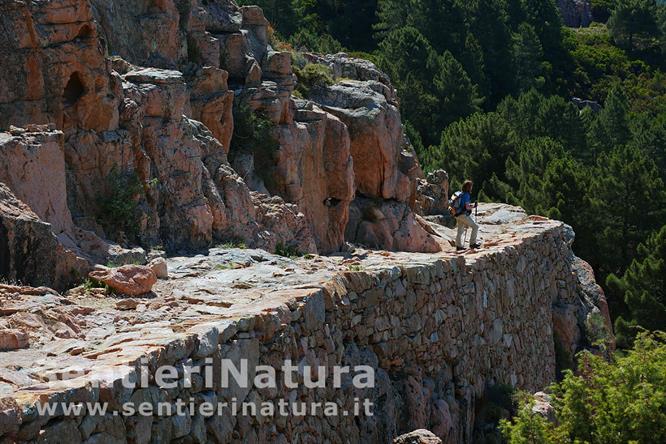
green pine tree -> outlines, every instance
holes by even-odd
[[[454,123],[443,131],[440,146],[430,148],[429,164],[431,168],[444,168],[449,171],[453,179],[452,183],[454,187],[460,185],[455,181],[465,178],[472,178],[477,185],[475,189],[479,191],[483,190],[494,174],[499,174],[501,180],[505,180],[504,173],[504,166],[507,159],[516,149],[517,141],[515,133],[509,124],[499,115],[495,113],[476,113],[463,120]]]
[[[545,97],[533,89],[516,98],[508,97],[499,105],[498,110],[511,124],[515,129],[519,137],[524,140],[535,137],[548,137],[562,144],[566,150],[579,157],[586,149],[586,128],[578,110],[573,104],[558,96]]]
[[[565,94],[568,89],[567,83],[571,76],[571,71],[573,64],[569,54],[564,45],[561,16],[555,0],[523,0],[523,8],[526,16],[526,20],[534,29],[541,43],[550,73],[545,86],[548,91],[559,92]]]
[[[379,46],[380,65],[391,77],[401,99],[401,110],[404,116],[418,131],[426,146],[436,143],[442,128],[459,119],[479,110],[480,101],[477,91],[460,63],[447,51],[440,57],[427,40],[416,28],[406,27],[395,30],[388,34]]]
[[[515,84],[514,79],[515,73],[514,60],[512,56],[512,36],[510,31],[503,1],[497,0],[471,0],[466,3],[470,31],[476,38],[482,48],[485,77],[488,81],[489,90],[487,94],[490,107],[498,103],[507,95],[513,93]]]
[[[377,0],[377,13],[378,21],[374,26],[377,36],[380,41],[390,33],[407,25],[407,20],[412,9],[412,6],[409,1],[399,0]]]
[[[657,4],[655,0],[616,0],[615,5],[608,23],[611,35],[617,44],[627,50],[645,50],[658,44],[661,37],[657,14]]]
[[[592,202],[590,215],[594,220],[598,228],[595,235],[598,248],[595,263],[599,265],[601,273],[622,273],[631,262],[639,243],[645,240],[651,232],[661,226],[666,215],[666,192],[655,163],[641,150],[630,145],[621,145],[609,153],[599,157],[589,193]]]
[[[444,128],[454,121],[472,114],[480,110],[479,106],[482,102],[478,95],[477,87],[472,82],[462,66],[449,51],[445,51],[443,55],[437,59],[437,70],[432,80],[435,91],[435,96],[438,102],[433,117],[432,124],[437,128]]]
[[[527,91],[533,88],[539,88],[543,86],[545,80],[543,77],[543,50],[538,37],[533,27],[525,22],[519,25],[517,32],[513,36],[513,58],[516,71],[514,81],[518,91]]]
[[[592,149],[591,157],[595,158],[600,153],[607,152],[615,147],[625,144],[629,141],[631,136],[629,126],[627,98],[623,91],[618,88],[613,88],[609,94],[602,110],[598,115],[592,124],[588,135],[589,145]]]
[[[422,33],[440,55],[448,50],[456,57],[460,56],[464,47],[469,22],[462,7],[457,0],[409,0],[410,8],[407,18],[407,25],[415,27]]]
[[[628,312],[625,316],[621,316],[616,320],[615,327],[618,345],[625,348],[631,346],[639,328],[666,331],[666,224],[661,229],[650,236],[647,241],[638,247],[637,256],[623,275],[619,277],[613,274],[607,278],[607,284],[613,294],[617,294],[624,299]]]
[[[632,144],[646,152],[655,162],[662,176],[662,180],[666,181],[666,112],[655,117],[647,113],[642,113],[633,117],[631,124]]]
[[[390,32],[380,44],[379,49],[379,59],[380,65],[390,77],[399,94],[401,101],[401,110],[405,120],[411,122],[425,141],[433,140],[438,129],[431,127],[431,116],[438,103],[433,90],[432,80],[436,73],[439,64],[438,55],[426,39],[415,27],[403,27]]]

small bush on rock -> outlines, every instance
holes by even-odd
[[[312,90],[332,85],[334,82],[331,71],[327,66],[319,64],[307,64],[301,69],[294,65],[294,72],[299,80],[295,90],[302,95],[301,96],[305,98],[309,97]]]
[[[235,238],[231,238],[222,243],[218,245],[218,248],[227,249],[246,249],[248,248],[246,243],[243,239]]]
[[[286,245],[281,243],[276,244],[275,254],[277,255],[289,258],[294,258],[304,256],[296,247],[290,245]]]
[[[275,124],[262,115],[253,112],[246,103],[238,100],[234,104],[233,114],[234,118],[234,131],[230,148],[229,159],[233,166],[236,157],[240,154],[252,154],[255,173],[262,179],[269,190],[273,189],[274,181],[273,173],[275,162],[275,153],[280,147],[274,133]]]
[[[118,241],[134,241],[139,233],[139,200],[144,191],[142,184],[135,171],[121,171],[114,168],[106,178],[105,190],[98,197],[98,209],[96,217],[97,221],[102,227],[107,235]]]

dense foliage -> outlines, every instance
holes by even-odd
[[[638,246],[638,255],[621,278],[611,274],[607,280],[609,289],[624,299],[628,310],[628,315],[620,316],[616,321],[615,327],[618,343],[622,346],[628,347],[631,343],[633,338],[641,328],[666,331],[666,224],[659,231],[651,235],[645,243]]]
[[[662,333],[651,335],[640,335],[633,347],[624,354],[618,354],[610,361],[586,352],[579,357],[579,370],[577,374],[567,370],[563,380],[551,386],[554,421],[550,421],[532,409],[535,401],[528,395],[522,396],[517,414],[511,422],[503,421],[501,428],[505,439],[511,444],[543,443],[548,444],[571,443],[610,444],[666,442],[666,335]]]
[[[565,28],[554,0],[250,0],[240,3],[259,3],[276,28],[275,35],[294,49],[321,52],[344,50],[373,60],[390,75],[399,94],[406,129],[425,170],[444,168],[450,173],[454,188],[466,177],[474,178],[479,198],[504,201],[523,206],[528,211],[560,219],[572,225],[577,233],[576,252],[593,265],[601,281],[609,277],[611,314],[618,319],[618,330],[629,335],[620,344],[629,345],[638,324],[651,328],[664,328],[645,317],[645,303],[656,308],[663,321],[664,299],[649,271],[661,262],[650,253],[663,238],[653,234],[666,223],[666,74],[666,6],[662,0],[591,0],[594,23],[586,29]],[[303,83],[299,92],[306,96],[311,85],[327,81],[326,73],[307,66],[298,71]]]

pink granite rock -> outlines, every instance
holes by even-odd
[[[124,295],[137,296],[149,293],[157,280],[155,273],[150,267],[137,265],[126,265],[118,268],[108,268],[104,270],[97,270],[89,273],[89,277],[108,286],[113,290]]]
[[[15,350],[29,347],[29,338],[28,334],[22,331],[15,329],[0,329],[0,351],[4,351]]]

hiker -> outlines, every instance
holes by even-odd
[[[456,211],[455,217],[457,226],[456,247],[457,251],[465,250],[462,239],[463,233],[468,227],[472,229],[470,240],[470,248],[473,249],[481,247],[477,242],[477,236],[479,227],[477,223],[471,218],[472,208],[478,206],[478,203],[472,204],[471,194],[473,187],[473,182],[470,180],[466,180],[462,187],[462,191],[459,196],[455,205]]]

